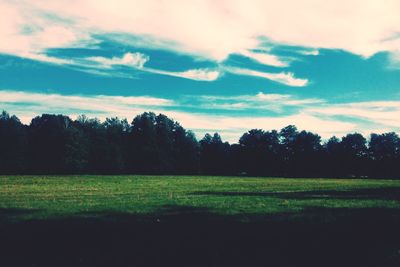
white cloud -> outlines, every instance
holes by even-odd
[[[254,0],[250,2],[246,0],[218,1],[211,0],[197,1],[182,1],[178,0],[162,1],[124,0],[117,1],[99,0],[54,0],[27,1],[3,1],[0,5],[1,14],[0,21],[0,40],[7,40],[0,43],[0,52],[26,53],[52,47],[69,46],[74,43],[84,41],[90,33],[113,33],[111,32],[145,35],[176,44],[172,48],[218,60],[223,60],[230,54],[257,48],[259,42],[257,37],[265,37],[274,42],[317,48],[328,48],[343,49],[360,55],[369,56],[379,51],[393,51],[398,49],[400,38],[397,34],[400,30],[400,2],[396,0],[339,0],[332,2],[313,0],[294,1],[290,0]],[[43,12],[72,20],[75,23],[56,22],[42,16]],[[26,26],[30,26],[36,29],[32,34],[21,34],[21,29]],[[270,63],[275,59],[256,55],[254,57]]]
[[[4,1],[0,3],[0,52],[7,53],[39,60],[49,61],[41,55],[46,48],[71,47],[90,41],[90,31],[84,30],[72,23],[60,20],[58,22],[54,17],[49,16],[42,12],[40,8],[32,8],[36,3],[27,3],[27,1],[13,2],[15,1]],[[54,12],[55,15],[60,14],[60,12]],[[37,53],[38,57],[34,58]]]
[[[400,69],[400,49],[399,47],[399,50],[396,51],[390,54],[392,55],[389,58],[390,62],[389,67],[392,68],[396,69]],[[399,46],[400,47],[400,43]]]
[[[178,76],[183,77],[190,79],[208,81],[212,81],[216,80],[219,76],[220,74],[218,71],[214,70],[194,69],[190,70],[188,70],[183,72],[179,72],[178,75]]]
[[[264,102],[280,103],[280,104],[288,106],[302,106],[312,104],[318,104],[325,103],[325,100],[316,98],[295,98],[295,97],[291,95],[277,94],[265,94],[261,92],[254,97],[259,103]]]
[[[42,113],[63,113],[74,117],[83,113],[92,114],[102,119],[108,116],[131,117],[145,111],[174,105],[173,100],[144,96],[137,97],[109,96],[100,95],[96,96],[84,96],[70,95],[50,94],[23,92],[9,91],[0,91],[0,103],[3,108],[19,116],[24,123],[29,123],[32,118]]]
[[[315,49],[313,50],[302,50],[297,52],[304,55],[314,56],[318,56],[320,54],[319,51],[320,50]]]
[[[66,64],[96,68],[111,69],[117,65],[122,65],[132,67],[146,72],[177,77],[200,81],[215,81],[221,76],[222,72],[228,72],[240,75],[256,76],[267,79],[290,86],[297,86],[299,87],[308,85],[308,79],[303,79],[295,78],[293,73],[269,73],[234,67],[221,66],[217,69],[202,68],[200,69],[191,69],[179,72],[175,71],[170,71],[151,68],[143,66],[151,59],[147,55],[137,52],[135,53],[129,52],[120,57],[114,57],[110,58],[102,57],[86,57],[83,62],[82,60],[77,61],[53,58],[42,55],[28,55],[30,58],[60,64],[64,63]]]
[[[148,56],[138,52],[134,53],[128,52],[129,53],[125,53],[122,57],[114,57],[110,58],[100,57],[87,57],[86,60],[102,64],[100,66],[102,67],[109,68],[110,68],[115,65],[123,65],[132,67],[137,68],[143,68],[144,64],[150,59]]]
[[[289,65],[288,62],[281,59],[277,56],[265,53],[256,53],[251,51],[245,50],[241,52],[242,55],[252,59],[260,63],[267,65],[278,67],[286,67]]]
[[[198,114],[191,114],[179,112],[173,112],[169,111],[167,114],[173,118],[181,122],[183,126],[193,130],[196,132],[218,132],[224,135],[229,135],[231,139],[228,141],[237,142],[242,133],[255,128],[269,130],[277,129],[278,130],[290,124],[294,124],[300,129],[312,131],[319,134],[324,138],[328,138],[334,135],[341,136],[357,129],[357,125],[349,122],[343,122],[336,120],[323,119],[303,113],[292,115],[276,117],[265,117],[243,116],[238,117],[226,116],[221,116]]]
[[[66,65],[64,64],[70,65],[75,64],[73,60],[64,59],[55,57],[48,56],[40,53],[22,53],[18,56],[22,56],[22,57],[34,60],[36,60],[53,64]]]
[[[127,73],[115,72],[113,68],[118,65],[130,67],[146,72],[183,78],[200,81],[213,81],[219,78],[220,72],[214,69],[191,69],[180,72],[169,71],[145,67],[145,63],[149,61],[150,57],[144,54],[136,52],[135,53],[129,52],[120,57],[115,57],[109,58],[97,56],[98,57],[87,57],[83,59],[73,60],[60,59],[40,54],[26,54],[26,57],[29,58],[47,62],[57,64],[66,64],[89,68],[89,69],[82,70],[98,75],[115,76],[119,77],[132,78],[133,76]],[[103,70],[113,70],[112,72],[106,72]]]
[[[344,104],[336,104],[309,108],[308,112],[312,114],[319,114],[333,116],[344,116],[348,117],[361,119],[366,120],[372,123],[380,124],[390,128],[400,129],[400,101],[373,101],[369,102],[350,103]]]
[[[143,70],[148,72],[165,75],[183,78],[200,81],[213,81],[219,78],[221,73],[217,70],[213,69],[192,69],[180,72],[167,71],[163,70],[156,69],[150,68],[143,68]]]
[[[195,102],[194,107],[209,109],[238,110],[252,110],[256,109],[262,111],[267,110],[282,113],[288,107],[296,107],[299,109],[306,107],[311,104],[318,104],[325,103],[324,99],[310,98],[298,98],[288,94],[267,94],[260,92],[255,95],[224,96],[194,96]],[[194,99],[189,98],[190,102]]]
[[[267,130],[280,129],[290,124],[294,124],[300,129],[312,131],[319,134],[324,138],[328,138],[333,135],[342,136],[351,132],[357,131],[367,135],[373,132],[379,133],[400,130],[400,101],[373,102],[341,104],[330,104],[311,99],[303,99],[305,103],[315,102],[312,108],[306,104],[300,105],[298,110],[292,114],[281,114],[277,116],[257,116],[215,115],[204,113],[190,113],[183,110],[180,102],[167,99],[144,96],[131,97],[119,96],[84,96],[34,93],[9,91],[0,91],[0,106],[10,112],[17,115],[24,123],[29,123],[32,118],[42,113],[60,113],[68,115],[74,118],[83,113],[103,119],[114,116],[130,119],[145,111],[153,111],[157,113],[163,113],[180,122],[185,128],[193,130],[201,138],[205,132],[218,132],[230,142],[236,142],[243,133],[254,128],[259,128]],[[259,94],[255,96],[239,96],[232,105],[248,104],[243,100],[256,101],[279,101],[283,102],[298,101],[294,97],[286,95],[266,94]],[[219,97],[205,97],[211,104],[219,100]],[[336,116],[348,116],[346,121]]]
[[[224,67],[225,71],[240,75],[254,76],[263,78],[267,79],[290,86],[297,87],[302,87],[307,85],[308,84],[308,80],[306,79],[302,79],[294,77],[294,74],[290,72],[272,73],[263,72],[254,70],[234,67]]]

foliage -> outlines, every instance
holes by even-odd
[[[351,133],[341,138],[333,137],[323,143],[320,136],[311,132],[298,130],[293,124],[279,130],[265,131],[261,129],[253,129],[243,134],[236,145],[224,142],[218,133],[206,134],[199,142],[192,132],[185,129],[177,122],[162,114],[157,115],[152,112],[146,112],[135,117],[129,125],[127,119],[107,118],[104,122],[81,115],[74,121],[67,116],[46,114],[34,118],[29,125],[23,125],[16,116],[11,116],[4,110],[0,116],[0,174],[158,174],[245,175],[299,177],[367,177],[400,178],[400,138],[396,133],[372,134],[369,141],[359,133]]]

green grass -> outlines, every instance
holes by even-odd
[[[89,217],[101,214],[126,214],[152,216],[176,212],[167,207],[181,207],[208,211],[219,216],[231,216],[246,220],[253,218],[280,216],[284,214],[298,215],[303,216],[309,209],[339,209],[343,208],[356,209],[370,208],[377,209],[400,209],[400,180],[338,179],[304,179],[272,178],[175,176],[86,176],[0,176],[0,211],[4,221],[19,221],[35,219],[49,219],[71,217]]]
[[[177,176],[0,176],[0,266],[220,266],[400,266],[400,180],[338,179],[309,179]]]

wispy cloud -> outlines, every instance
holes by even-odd
[[[217,80],[220,76],[221,74],[218,70],[214,69],[192,69],[180,72],[176,72],[170,71],[160,70],[152,68],[142,68],[143,71],[145,71],[157,74],[166,75],[170,76],[184,78],[199,81],[213,81]]]
[[[247,95],[233,97],[201,96],[200,103],[208,103],[208,105],[199,105],[199,110],[195,112],[185,110],[185,103],[179,100],[173,101],[168,99],[143,96],[130,97],[122,96],[85,96],[33,93],[28,92],[0,91],[0,107],[20,117],[25,123],[29,123],[31,118],[42,113],[60,113],[69,115],[73,118],[81,114],[85,114],[103,119],[113,116],[132,118],[142,112],[147,111],[162,112],[180,122],[185,127],[192,130],[200,136],[206,132],[219,132],[231,142],[236,142],[242,133],[254,128],[260,128],[268,130],[281,128],[293,123],[300,128],[318,133],[324,138],[328,138],[333,135],[342,136],[350,132],[358,131],[366,135],[372,132],[383,132],[400,130],[400,101],[373,102],[340,104],[330,104],[318,99],[298,99],[289,95],[265,94],[261,93],[253,96]],[[272,115],[234,115],[229,113],[231,108],[249,108],[250,104],[262,106],[263,101],[266,108],[270,102],[280,102],[282,106],[292,105],[298,107],[290,113],[284,112]],[[225,115],[216,115],[209,112],[209,106],[218,105],[229,112]],[[311,108],[307,103],[314,103]],[[229,107],[223,106],[230,103]],[[342,116],[346,116],[345,121]]]
[[[98,75],[107,76],[111,76],[129,78],[137,78],[133,74],[128,71],[123,72],[114,68],[121,66],[127,67],[145,72],[182,78],[200,81],[215,81],[221,76],[221,72],[217,69],[210,69],[206,68],[198,69],[190,69],[178,72],[145,67],[146,62],[150,60],[150,56],[137,52],[128,52],[119,57],[115,56],[110,58],[97,56],[95,57],[90,57],[74,59],[65,59],[39,54],[28,54],[24,57],[37,60],[54,64],[58,64],[72,66],[81,67],[80,71],[83,71]]]
[[[81,114],[92,114],[102,119],[108,116],[118,116],[122,117],[129,116],[133,116],[150,109],[155,109],[174,105],[174,101],[167,99],[144,96],[126,97],[128,96],[107,96],[103,95],[91,96],[63,95],[57,94],[49,94],[13,91],[0,91],[0,107],[18,115],[25,123],[29,123],[31,118],[42,113],[61,113],[73,116]]]
[[[357,125],[349,122],[342,122],[338,120],[318,118],[318,117],[303,113],[292,115],[276,117],[266,117],[244,116],[237,117],[231,116],[221,116],[198,114],[191,114],[179,112],[173,112],[169,111],[168,114],[182,123],[186,127],[193,130],[197,133],[212,132],[218,132],[222,134],[222,136],[229,136],[231,142],[237,142],[241,134],[251,129],[266,129],[264,130],[280,129],[288,125],[293,124],[297,125],[300,129],[304,129],[315,132],[326,138],[336,135],[341,136],[357,129]]]
[[[390,62],[389,67],[393,69],[400,69],[400,48],[396,51],[395,51],[390,55],[389,60]],[[400,46],[400,40],[399,42],[399,48]]]
[[[369,102],[350,103],[344,104],[339,104],[323,105],[318,107],[314,107],[308,108],[308,112],[312,114],[316,114],[334,116],[342,116],[352,118],[356,118],[366,120],[372,123],[382,125],[396,129],[400,129],[400,101],[371,101]]]
[[[188,99],[190,103],[198,108],[232,110],[256,110],[260,111],[269,110],[278,113],[282,113],[289,107],[295,107],[298,109],[306,107],[312,104],[318,104],[325,103],[326,100],[314,98],[298,98],[292,95],[286,94],[267,94],[260,92],[255,95],[224,96],[193,96]]]
[[[224,67],[225,71],[239,75],[242,75],[253,76],[267,79],[290,86],[297,87],[301,87],[305,86],[309,83],[308,79],[306,79],[296,78],[293,73],[289,72],[271,73],[252,70],[250,69],[234,67]]]
[[[115,66],[125,66],[135,68],[146,72],[183,78],[200,81],[215,81],[225,72],[227,72],[239,75],[243,75],[259,77],[267,79],[290,86],[295,86],[299,87],[308,85],[308,79],[303,79],[295,78],[293,73],[288,72],[288,73],[283,72],[279,73],[270,73],[241,68],[227,66],[221,65],[217,68],[209,69],[210,68],[192,69],[180,72],[163,70],[153,68],[145,67],[145,63],[149,61],[150,57],[142,53],[134,52],[136,53],[129,52],[120,57],[114,57],[110,58],[102,57],[88,57],[83,60],[75,61],[67,61],[71,65],[86,66],[96,68],[111,69]],[[51,62],[51,58],[43,58],[45,59]],[[54,63],[58,63],[55,59]]]
[[[301,50],[297,51],[297,53],[309,56],[318,56],[320,54],[319,50],[315,49],[310,49],[312,50]]]
[[[245,56],[262,64],[278,67],[287,67],[289,64],[287,60],[284,60],[279,57],[275,55],[269,54],[267,52],[263,53],[258,52],[254,52],[247,50],[241,51],[241,55]]]
[[[136,68],[143,68],[144,64],[150,59],[149,56],[145,55],[142,53],[134,52],[136,53],[127,52],[129,53],[125,53],[122,57],[114,57],[110,58],[100,57],[87,57],[86,60],[94,62],[99,64],[100,67],[110,68],[115,65],[121,65],[128,66]]]
[[[88,30],[78,26],[74,23],[75,19],[70,20],[66,19],[64,20],[59,18],[58,14],[62,15],[61,12],[52,12],[48,13],[28,1],[4,1],[0,3],[1,18],[0,16],[0,38],[3,42],[0,42],[0,52],[44,61],[55,61],[55,59],[50,59],[43,56],[45,50],[49,48],[68,47],[80,46],[92,41],[91,34]]]
[[[251,2],[240,0],[225,2],[208,0],[183,2],[178,0],[172,0],[167,2],[134,0],[130,1],[120,1],[116,4],[107,0],[91,1],[60,0],[58,1],[2,1],[0,8],[2,14],[0,21],[0,39],[9,41],[0,45],[0,51],[28,51],[54,46],[58,47],[81,41],[94,32],[122,32],[137,35],[149,35],[161,40],[166,40],[165,44],[175,42],[183,50],[218,60],[223,60],[230,54],[256,48],[259,43],[257,38],[262,36],[280,43],[309,47],[342,49],[362,55],[369,56],[380,51],[393,51],[398,49],[399,38],[393,38],[400,30],[400,19],[398,15],[400,4],[398,0],[388,0],[384,2],[372,0],[340,0],[333,3],[311,0],[298,1],[284,0],[278,2],[271,0],[256,0]],[[51,21],[51,16],[44,16],[44,14],[67,18],[70,23],[66,26],[65,20]],[[28,34],[20,29],[29,25],[36,30]]]

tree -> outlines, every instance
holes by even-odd
[[[126,146],[127,140],[127,136],[130,129],[129,124],[126,119],[121,120],[117,117],[113,118],[107,118],[103,124],[105,137],[104,138],[107,145],[104,149],[105,149],[105,154],[106,168],[105,173],[121,173],[125,171],[126,165],[126,160],[125,160],[127,152]]]
[[[307,131],[298,131],[294,125],[290,125],[277,132],[276,130],[266,131],[259,129],[250,130],[241,136],[237,145],[224,142],[218,133],[207,134],[198,142],[193,132],[186,130],[177,122],[164,115],[146,112],[135,117],[130,125],[127,120],[116,117],[108,118],[102,123],[97,118],[91,119],[83,115],[72,121],[68,116],[45,114],[33,118],[29,126],[23,125],[16,116],[11,116],[4,110],[0,115],[0,174],[23,173],[61,174],[68,173],[83,173],[114,174],[118,173],[153,174],[187,174],[236,175],[290,176],[363,177],[367,176],[396,178],[400,177],[400,137],[395,133],[371,134],[369,142],[359,133],[348,134],[340,139],[334,136],[321,146],[321,136]]]
[[[26,159],[27,137],[26,128],[15,115],[11,116],[6,112],[4,110],[0,115],[0,173],[7,174],[18,174],[23,173],[26,169]]]
[[[399,165],[400,159],[400,139],[398,135],[394,132],[379,134],[371,134],[369,145],[369,154],[371,161],[371,175],[375,177],[391,177],[389,178],[399,177],[399,173],[400,169]]]
[[[367,172],[365,167],[367,163],[367,142],[365,138],[361,134],[357,133],[349,134],[342,138],[340,145],[341,166],[342,166],[345,175],[350,176],[366,176],[368,172]]]
[[[242,135],[239,141],[242,151],[242,158],[245,172],[252,175],[274,175],[280,172],[281,167],[281,162],[279,157],[281,150],[279,140],[279,134],[275,131],[266,132],[262,130],[258,129],[254,129]]]
[[[129,171],[137,173],[157,173],[158,169],[157,163],[158,161],[158,150],[156,128],[156,115],[151,112],[146,112],[142,114],[137,116],[133,120],[131,124],[131,130],[129,134]]]
[[[174,140],[174,149],[175,167],[176,173],[183,174],[197,174],[199,171],[199,144],[193,132],[187,131],[176,122],[175,121]]]
[[[140,173],[150,173],[161,174],[172,173],[195,172],[198,165],[198,148],[197,141],[192,133],[187,131],[178,123],[162,114],[156,115],[151,112],[146,112],[133,118],[131,130],[128,137],[129,147],[128,157],[130,166],[129,170]]]
[[[86,164],[86,154],[81,150],[83,136],[74,125],[69,117],[61,115],[44,114],[41,116],[35,117],[29,126],[28,131],[29,166],[31,171],[38,173],[68,173],[79,172],[84,169],[84,165]]]
[[[75,123],[76,126],[83,134],[85,142],[85,153],[87,156],[87,163],[85,168],[85,172],[101,174],[111,173],[110,162],[109,163],[110,157],[110,147],[107,141],[107,135],[105,125],[101,123],[98,119],[90,119],[83,115],[78,117]]]
[[[201,172],[205,174],[215,175],[222,174],[229,172],[228,168],[228,161],[229,145],[226,141],[225,144],[218,133],[216,133],[212,136],[207,133],[201,141],[200,139],[200,160]]]
[[[160,114],[155,117],[155,128],[157,151],[157,156],[154,163],[157,165],[157,173],[173,173],[175,168],[179,164],[176,161],[176,156],[174,152],[175,140],[175,132],[180,126],[163,114]]]
[[[65,139],[65,153],[64,157],[65,165],[65,173],[85,173],[88,163],[88,156],[89,158],[88,149],[88,140],[84,134],[84,133],[78,126],[77,128],[75,123],[72,123],[71,127],[66,128]]]
[[[340,139],[339,139],[335,136],[333,136],[324,144],[323,155],[321,155],[323,160],[321,167],[324,171],[323,173],[326,177],[327,176],[339,177],[344,175],[344,172],[342,168],[341,147]]]
[[[285,127],[279,132],[279,138],[281,146],[281,151],[282,165],[283,163],[282,170],[282,174],[285,176],[289,176],[293,175],[294,171],[291,171],[295,169],[294,163],[295,165],[295,153],[294,146],[296,138],[298,134],[298,131],[295,125],[290,125]]]
[[[292,176],[302,176],[306,177],[311,176],[319,176],[323,170],[321,168],[321,151],[322,153],[321,137],[313,133],[305,131],[302,131],[293,136],[293,140],[289,144],[291,150],[292,150],[291,155],[293,163],[291,164],[292,168],[290,171],[292,172]]]

